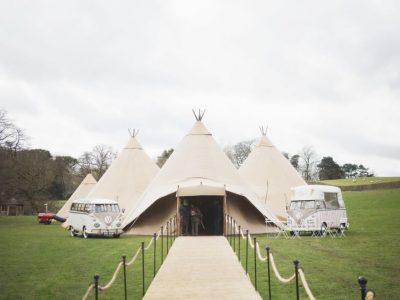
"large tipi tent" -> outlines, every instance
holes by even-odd
[[[239,173],[252,188],[256,193],[262,203],[277,216],[281,219],[286,219],[286,205],[290,199],[291,193],[290,189],[293,187],[307,184],[290,163],[288,159],[284,157],[282,153],[273,145],[266,135],[266,131],[261,128],[262,135],[256,146],[240,168]]]
[[[259,201],[256,195],[246,185],[238,174],[236,169],[219,147],[210,133],[201,121],[202,113],[196,116],[197,121],[189,132],[178,145],[159,173],[140,197],[138,207],[130,212],[126,217],[123,225],[127,233],[138,234],[151,234],[158,231],[159,227],[172,215],[176,213],[182,198],[194,198],[197,204],[206,203],[210,198],[223,202],[223,211],[234,217],[242,226],[252,232],[266,232],[265,217],[277,220]],[[203,216],[208,214],[203,211]]]
[[[89,193],[93,188],[96,184],[97,182],[93,176],[91,175],[93,174],[87,174],[86,176],[75,191],[74,192],[63,206],[57,213],[57,216],[67,219],[69,215],[69,210],[71,205],[73,201],[79,198],[82,198],[88,195]],[[63,225],[65,224],[67,223],[63,223]]]
[[[144,151],[142,147],[136,139],[137,131],[133,131],[127,144],[112,163],[111,165],[103,175],[95,187],[87,196],[87,198],[102,198],[114,200],[118,202],[121,209],[124,209],[126,212],[131,210],[137,205],[137,200],[149,183],[155,176],[159,170],[159,168],[155,163]]]

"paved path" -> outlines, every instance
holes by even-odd
[[[155,299],[211,299],[215,300],[220,299],[261,299],[260,295],[256,292],[253,286],[226,239],[221,236],[205,237],[180,237],[176,239],[159,271],[146,292],[144,299],[148,300]]]

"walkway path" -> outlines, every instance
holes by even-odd
[[[144,298],[145,300],[158,299],[236,299],[262,299],[255,290],[227,240],[223,236],[201,237],[178,237],[171,248],[167,257],[147,291]]]

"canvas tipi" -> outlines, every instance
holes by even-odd
[[[234,217],[243,227],[248,229],[252,232],[265,232],[265,216],[274,218],[259,201],[255,194],[249,189],[237,173],[236,169],[217,144],[211,134],[201,121],[204,112],[196,116],[197,121],[189,132],[178,145],[161,170],[139,199],[138,207],[130,212],[126,217],[123,225],[128,233],[139,234],[151,234],[157,231],[171,215],[175,214],[182,203],[182,199],[186,199],[200,207],[202,211],[206,230],[216,218],[220,220],[218,233],[222,235],[223,213],[227,213]]]
[[[144,151],[142,147],[139,143],[136,138],[138,131],[134,130],[127,144],[103,175],[95,187],[87,196],[87,198],[102,198],[114,200],[118,202],[121,210],[128,211],[136,207],[137,200],[149,183],[155,176],[159,170],[158,166],[155,163]]]
[[[57,213],[57,216],[63,218],[67,219],[69,215],[69,210],[71,205],[74,200],[87,196],[96,184],[97,182],[93,176],[91,175],[93,174],[87,174],[86,176],[75,191],[74,192],[63,206]],[[63,223],[63,226],[66,226],[66,223]]]
[[[267,137],[265,129],[261,128],[262,136],[255,147],[239,169],[239,173],[247,183],[251,186],[265,206],[281,219],[286,220],[286,206],[290,200],[291,193],[290,189],[293,187],[306,184],[306,183],[289,161],[271,142]]]

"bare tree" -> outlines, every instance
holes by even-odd
[[[18,150],[21,150],[26,144],[28,139],[23,130],[15,125],[12,120],[9,119],[7,115],[7,111],[1,108],[0,109],[0,147],[13,151],[14,155]]]
[[[316,167],[319,161],[318,156],[313,147],[309,146],[306,146],[301,150],[299,154],[300,160],[300,170],[302,174],[304,179],[307,181],[309,181],[317,179],[318,175],[317,169]]]
[[[173,153],[174,149],[172,147],[171,149],[165,150],[161,153],[161,155],[157,157],[157,159],[156,164],[161,168],[165,163],[171,155]]]
[[[115,157],[116,157],[116,153],[114,153],[111,147],[104,145],[96,145],[91,152],[84,152],[80,157],[78,161],[79,165],[80,173],[82,177],[91,172],[98,181],[106,171]]]
[[[238,143],[233,146],[228,146],[223,149],[225,153],[235,166],[237,168],[239,168],[243,163],[251,152],[254,147],[254,143],[256,141],[253,139],[254,140],[243,141]]]

